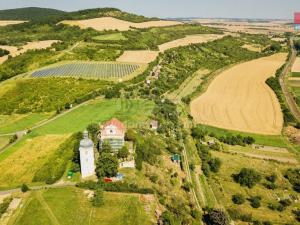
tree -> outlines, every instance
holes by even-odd
[[[253,208],[259,208],[261,205],[261,197],[259,196],[256,196],[249,198],[250,204]]]
[[[99,125],[96,123],[92,123],[87,126],[87,131],[89,132],[91,139],[95,142],[97,139],[97,134],[99,130]]]
[[[219,170],[221,166],[221,160],[218,158],[212,158],[208,163],[210,167],[210,170],[213,172],[217,173]]]
[[[101,149],[101,154],[104,153],[111,153],[112,152],[112,148],[109,142],[108,141],[104,141],[102,144]]]
[[[98,162],[97,163],[96,171],[97,175],[99,178],[104,177],[113,177],[117,175],[118,169],[118,161],[117,157],[109,153],[102,153],[99,158]]]
[[[29,191],[29,187],[25,184],[23,184],[22,183],[21,190],[24,194],[25,192]]]
[[[235,204],[240,205],[244,203],[245,201],[245,199],[243,195],[241,194],[236,194],[232,196],[232,202]]]
[[[204,217],[204,221],[205,219],[206,224],[211,225],[228,225],[229,223],[229,221],[224,211],[218,209],[214,209],[209,212]]]
[[[104,205],[104,199],[103,190],[101,189],[97,189],[94,194],[94,197],[92,201],[92,205],[95,207],[100,207]]]
[[[129,151],[127,147],[125,146],[124,146],[120,149],[119,150],[117,154],[117,157],[120,159],[124,159],[128,157],[129,155]]]
[[[252,188],[261,180],[261,176],[258,172],[253,169],[246,168],[242,168],[239,174],[233,174],[233,179],[234,177],[235,182],[239,183],[242,186],[246,186],[250,188]]]

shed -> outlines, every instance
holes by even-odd
[[[175,163],[180,163],[181,159],[181,158],[179,154],[175,154],[171,156],[171,160]]]
[[[155,130],[159,129],[158,128],[158,121],[154,120],[151,120],[150,123],[150,129]]]

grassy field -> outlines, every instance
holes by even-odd
[[[154,214],[153,209],[154,202],[146,203],[140,200],[141,195],[136,195],[116,193],[104,193],[104,197],[105,205],[99,208],[93,208],[83,191],[84,190],[73,188],[66,188],[62,189],[52,189],[40,191],[33,191],[25,201],[25,207],[21,208],[12,217],[8,224],[21,225],[46,224],[77,225],[84,225],[88,224],[93,225],[150,225],[151,224],[152,215]],[[145,212],[145,206],[147,205],[151,206],[149,212]],[[32,213],[34,213],[35,217],[32,217]]]
[[[18,114],[12,115],[0,115],[0,134],[11,133],[27,129],[40,122],[46,119],[51,115],[47,114],[39,114],[36,113],[32,114],[22,114],[16,115]]]
[[[145,126],[144,122],[145,122],[151,114],[154,104],[153,102],[144,100],[119,100],[96,100],[73,111],[59,118],[52,122],[33,131],[32,135],[59,134],[74,133],[72,132],[82,131],[91,123],[100,123],[115,117],[119,119],[125,123],[127,127]]]
[[[126,40],[128,39],[124,36],[123,35],[122,33],[112,33],[114,34],[109,34],[101,35],[93,37],[93,40],[100,41],[117,41]]]
[[[9,144],[10,137],[8,136],[2,136],[4,137],[0,137],[0,149],[1,149],[7,145],[8,144]]]
[[[295,207],[299,207],[300,203],[294,203],[283,212],[274,211],[268,208],[268,203],[278,203],[278,198],[283,199],[289,198],[292,196],[297,196],[297,193],[293,191],[291,186],[283,176],[284,171],[292,166],[287,164],[283,164],[270,161],[249,158],[238,155],[230,154],[219,152],[212,152],[213,156],[218,157],[222,160],[223,164],[219,173],[215,175],[210,179],[210,183],[218,200],[228,209],[238,209],[243,214],[252,214],[253,219],[258,219],[262,221],[270,220],[276,224],[287,224],[285,223],[296,224],[291,210]],[[262,182],[267,182],[263,178],[260,184],[251,189],[245,188],[234,182],[231,175],[239,172],[242,167],[253,168],[262,174],[262,177],[276,173],[278,177],[276,184],[278,189],[270,190],[263,186]],[[251,207],[248,201],[242,205],[239,206],[232,203],[231,199],[233,194],[243,194],[245,198],[258,195],[262,197],[262,205],[258,210]]]
[[[23,183],[31,183],[32,179],[34,175],[57,149],[58,147],[67,137],[66,135],[47,135],[42,137],[28,138],[26,139],[11,148],[16,150],[14,154],[6,155],[6,151],[0,154],[0,168],[1,172],[0,181],[0,188],[4,189],[8,187],[14,187],[22,184]]]
[[[241,132],[237,131],[227,130],[210,126],[205,125],[201,125],[202,128],[208,131],[208,133],[213,133],[219,136],[234,135],[250,136],[254,138],[257,144],[269,146],[282,147],[282,148],[287,147],[286,141],[285,141],[284,137],[278,135],[272,136],[267,135],[263,135],[248,133]]]

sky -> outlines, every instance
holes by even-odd
[[[129,12],[151,17],[170,18],[188,17],[209,18],[248,18],[271,19],[292,19],[294,12],[300,12],[300,0],[0,0],[0,9],[6,9],[26,7],[42,7],[53,8],[67,11],[71,11],[89,8],[108,7],[114,7]]]

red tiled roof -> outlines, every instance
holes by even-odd
[[[119,129],[117,130],[120,130],[124,132],[125,132],[125,127],[123,123],[117,119],[116,118],[112,118],[112,119],[108,121],[103,124],[102,128],[104,128],[111,125],[115,126]]]

